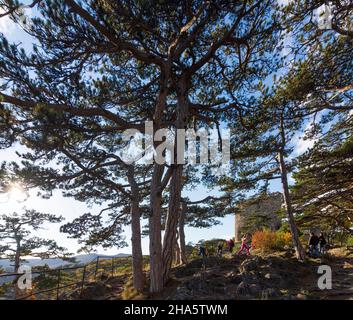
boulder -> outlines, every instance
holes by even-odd
[[[249,289],[251,296],[255,297],[259,297],[262,291],[261,288],[262,287],[258,284],[254,283],[249,285]]]
[[[258,257],[254,257],[256,258],[248,259],[242,262],[239,268],[240,272],[242,273],[252,271],[258,268],[259,262],[260,262],[260,258]]]
[[[238,286],[236,292],[237,295],[240,296],[249,296],[250,294],[250,290],[249,285],[246,281],[242,281]]]
[[[233,271],[229,272],[226,276],[226,277],[230,283],[237,284],[239,284],[243,279],[242,275],[240,275]]]
[[[279,290],[274,288],[267,288],[263,290],[262,289],[261,295],[261,299],[265,300],[273,298],[279,297],[281,294]]]
[[[182,286],[181,286],[177,288],[176,292],[172,297],[168,297],[167,300],[190,300],[192,299],[192,295],[190,291],[186,287]]]
[[[264,276],[265,280],[270,283],[277,286],[282,284],[283,283],[283,279],[279,274],[273,273],[266,273]]]
[[[298,293],[300,294],[297,294],[296,298],[300,300],[306,300],[309,298],[304,294]]]

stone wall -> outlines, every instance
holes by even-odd
[[[240,241],[241,234],[247,232],[252,232],[259,229],[266,227],[272,230],[278,230],[281,226],[281,219],[278,214],[281,209],[283,203],[282,194],[278,192],[265,195],[254,197],[242,202],[238,205],[237,212],[235,215],[235,241]]]

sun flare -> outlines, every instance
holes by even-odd
[[[8,193],[8,197],[9,201],[11,201],[22,202],[26,200],[28,196],[24,188],[20,184],[16,183],[11,186]]]

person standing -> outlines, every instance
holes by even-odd
[[[308,240],[309,250],[309,255],[313,257],[317,257],[318,253],[318,252],[319,237],[313,232],[311,232],[310,235],[309,242]]]
[[[246,253],[249,257],[250,253],[250,246],[248,245],[249,239],[248,235],[243,235],[242,239],[241,240],[241,246],[237,253],[238,254],[243,253],[241,252],[246,251]]]
[[[321,231],[319,238],[318,237],[319,241],[319,251],[321,255],[324,255],[325,254],[325,250],[327,242],[325,238],[323,233]]]
[[[223,242],[219,241],[221,242],[218,242],[217,247],[217,255],[220,257],[222,257],[223,251]]]
[[[233,239],[231,238],[227,243],[229,251],[232,255],[233,251],[235,244]]]

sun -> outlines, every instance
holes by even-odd
[[[8,197],[9,201],[23,202],[24,201],[28,198],[28,195],[24,188],[21,184],[17,183],[16,183],[12,185],[11,186],[8,192]]]

